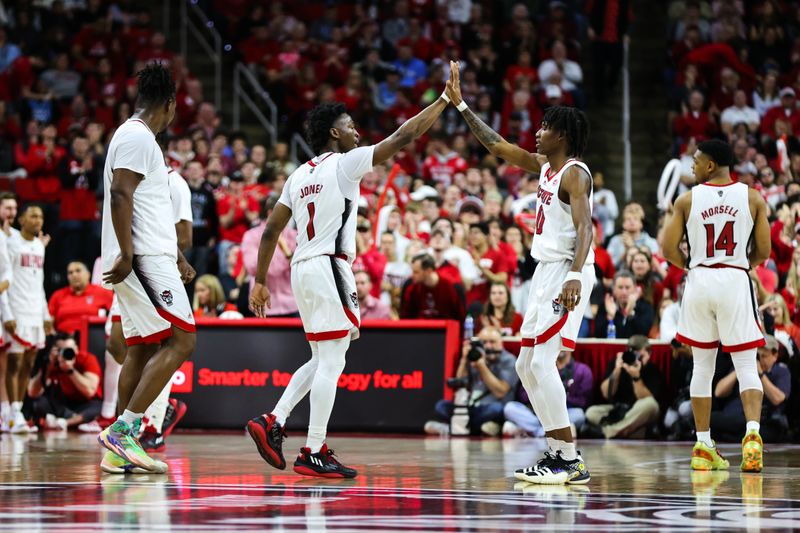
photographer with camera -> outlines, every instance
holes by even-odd
[[[607,376],[601,385],[601,394],[610,403],[591,406],[586,412],[587,423],[584,427],[585,436],[612,438],[631,437],[640,430],[644,431],[651,423],[656,422],[659,416],[659,405],[656,399],[660,392],[663,380],[660,370],[650,361],[651,351],[649,340],[642,335],[634,335],[629,339],[627,349],[624,353],[618,353],[616,359],[609,362]]]
[[[95,356],[79,349],[74,338],[67,333],[58,333],[37,358],[35,371],[28,384],[28,395],[31,399],[34,421],[46,417],[48,428],[63,430],[94,419],[99,415],[101,407],[100,375],[102,370]]]
[[[477,341],[464,341],[461,358],[455,377],[448,380],[448,386],[456,390],[469,389],[468,401],[469,425],[470,432],[475,435],[482,434],[496,437],[500,432],[505,404],[512,400],[519,379],[515,369],[515,357],[503,348],[501,332],[492,325],[482,328]],[[444,399],[437,402],[435,409],[439,421],[430,421],[425,424],[425,433],[444,435],[450,432],[450,421],[456,407],[454,402]]]

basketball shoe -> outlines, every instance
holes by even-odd
[[[100,416],[93,421],[80,424],[78,427],[78,431],[84,433],[91,433],[96,434],[100,432],[107,427],[114,423],[115,419],[113,418],[107,418]]]
[[[125,474],[129,473],[136,474],[147,474],[152,473],[163,474],[167,472],[168,468],[167,464],[161,461],[154,460],[156,470],[146,470],[126,460],[108,449],[105,453],[100,465],[102,471],[111,474]]]
[[[523,475],[520,479],[533,483],[550,485],[567,484],[585,484],[589,482],[591,478],[588,470],[579,452],[575,460],[566,460],[563,456],[561,451],[557,451],[555,455],[550,454],[549,460],[542,461]]]
[[[533,466],[515,470],[514,476],[516,479],[530,483],[532,481],[528,481],[528,477],[534,474],[538,469],[550,467],[548,466],[555,461],[555,454],[550,450],[544,452],[543,457]]]
[[[164,434],[156,431],[154,427],[148,424],[145,428],[139,439],[140,444],[145,451],[151,453],[157,453],[164,452],[166,448]]]
[[[310,449],[306,447],[302,448],[294,464],[294,471],[299,474],[303,475],[328,478],[354,478],[357,474],[357,470],[342,465],[335,457],[333,450],[328,449],[327,444],[323,444],[319,452],[315,453],[311,453]]]
[[[187,410],[187,406],[184,402],[171,398],[170,397],[162,426],[162,433],[165,438],[170,435],[175,427],[184,416]]]
[[[745,436],[742,441],[742,454],[741,471],[746,472],[761,472],[763,468],[763,443],[762,439],[757,431],[751,429]]]
[[[691,458],[691,466],[692,470],[724,470],[729,468],[729,461],[723,458],[716,446],[710,447],[699,441],[693,447]]]
[[[136,436],[139,432],[139,427],[140,421],[136,421],[132,426],[119,419],[110,426],[104,430],[98,435],[97,439],[100,444],[133,464],[151,472],[155,471],[157,467],[153,458],[149,457],[142,447]]]
[[[282,445],[283,441],[286,437],[286,432],[282,425],[277,422],[276,417],[272,414],[264,414],[250,420],[247,424],[246,429],[255,443],[262,458],[271,465],[282,470],[286,468],[286,462],[282,450]]]

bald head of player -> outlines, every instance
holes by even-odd
[[[332,102],[316,106],[308,115],[305,126],[306,137],[314,153],[318,155],[327,152],[344,153],[358,146],[359,135],[352,117],[347,113],[345,105],[339,102]]]
[[[159,63],[155,63],[147,66],[137,73],[137,89],[138,93],[136,107],[136,113],[140,119],[144,121],[153,133],[159,133],[165,130],[172,121],[175,115],[176,105],[176,87],[169,70]]]
[[[540,129],[536,132],[537,153],[548,157],[562,155],[566,157],[581,158],[585,150],[589,134],[589,124],[588,119],[581,109],[564,106],[553,106],[547,109],[542,120]]]
[[[733,151],[729,143],[716,139],[700,142],[693,158],[693,171],[698,183],[704,183],[715,178],[724,179],[730,179],[729,168],[733,161],[734,156]]]

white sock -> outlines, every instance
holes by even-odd
[[[169,402],[169,396],[171,389],[171,380],[159,394],[145,412],[149,425],[153,427],[157,433],[161,433],[164,419]]]
[[[315,376],[311,385],[309,427],[306,446],[313,453],[319,452],[326,438],[327,427],[335,399],[338,381],[345,364],[345,355],[350,343],[350,336],[341,339],[318,342],[319,362]]]
[[[748,421],[746,425],[746,432],[755,431],[755,432],[759,432],[760,428],[760,423],[756,421]]]
[[[118,419],[130,425],[132,425],[135,421],[139,420],[143,417],[143,413],[134,413],[126,409],[122,415],[120,415]]]
[[[283,426],[291,412],[298,402],[307,395],[311,388],[317,369],[319,361],[318,352],[318,342],[314,341],[310,341],[312,355],[310,360],[298,369],[293,375],[286,389],[271,414],[275,415],[277,422]]]
[[[110,419],[115,418],[118,398],[118,385],[120,372],[122,367],[107,350],[105,353],[105,365],[103,387],[103,401],[101,409],[101,417]]]
[[[6,401],[2,401],[4,402],[0,402],[0,417],[4,420],[8,420],[8,417],[9,419],[11,413],[11,409],[10,402]]]
[[[576,447],[574,442],[570,442],[560,441],[564,444],[561,445],[561,453],[563,458],[568,461],[572,461],[577,459],[577,454]]]
[[[546,437],[546,440],[549,448],[552,453],[554,453],[560,450],[559,441],[551,437]]]
[[[12,417],[17,415],[17,414],[21,413],[22,406],[22,402],[16,401],[10,403],[11,410],[10,412],[12,416]]]
[[[707,446],[714,447],[714,444],[711,438],[710,430],[705,431],[701,432],[700,431],[696,432],[698,442],[701,442]]]

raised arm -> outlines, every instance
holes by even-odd
[[[413,117],[404,122],[394,133],[376,145],[373,154],[373,165],[381,164],[392,157],[404,147],[418,138],[429,129],[448,105],[447,100],[441,96],[437,100]],[[451,63],[451,75],[447,83],[448,88],[453,83],[452,61]]]
[[[748,257],[751,268],[755,268],[769,258],[771,253],[771,236],[769,223],[767,217],[767,210],[765,201],[759,192],[753,189],[749,189],[749,200],[751,212],[754,223],[752,244],[752,248]]]
[[[676,201],[672,209],[672,216],[668,214],[663,234],[662,245],[664,257],[672,264],[679,268],[684,269],[687,265],[687,257],[680,248],[680,244],[683,238],[687,216],[691,209],[691,190],[681,195]]]
[[[490,153],[512,164],[530,172],[538,173],[546,160],[545,156],[531,153],[507,141],[484,122],[465,105],[462,111],[460,110],[471,131]],[[451,61],[451,79],[447,85],[446,93],[453,105],[458,107],[463,101],[460,91],[460,80],[458,64]]]

